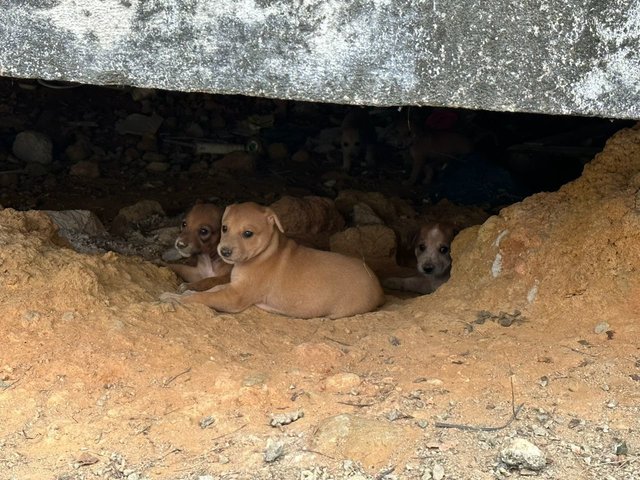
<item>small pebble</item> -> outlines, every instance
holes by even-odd
[[[432,470],[432,476],[433,480],[441,480],[443,479],[445,474],[444,467],[439,464],[435,464]]]
[[[595,326],[594,331],[596,334],[600,334],[605,333],[608,329],[609,331],[610,325],[606,322],[600,322]]]
[[[204,429],[213,424],[215,421],[214,417],[210,416],[207,416],[200,420],[199,424],[202,429]]]

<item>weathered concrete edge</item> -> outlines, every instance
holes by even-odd
[[[327,102],[375,105],[435,105],[506,111],[518,111],[640,119],[640,0],[583,1],[541,0],[537,2],[440,2],[436,0],[354,0],[350,2],[322,0],[172,0],[104,2],[100,0],[0,0],[0,76],[72,81],[100,85],[122,85]]]

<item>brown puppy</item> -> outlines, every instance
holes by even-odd
[[[430,183],[437,169],[443,166],[446,162],[459,156],[468,154],[473,151],[473,143],[467,136],[453,131],[428,131],[414,136],[410,149],[410,154],[412,162],[412,170],[407,183],[411,185],[415,184],[422,174],[424,184]]]
[[[181,225],[181,231],[175,242],[175,247],[181,256],[185,258],[195,257],[198,263],[194,266],[179,264],[171,264],[167,266],[188,283],[179,286],[181,291],[188,290],[204,291],[218,284],[229,283],[232,266],[226,263],[219,257],[217,249],[220,238],[220,225],[223,209],[213,204],[201,203],[196,203],[187,214]]]
[[[450,247],[456,232],[455,227],[447,223],[430,223],[423,226],[416,237],[414,250],[417,260],[417,270],[422,275],[405,278],[394,277],[383,280],[383,285],[389,288],[425,294],[433,292],[450,278],[451,262]]]
[[[166,293],[161,296],[161,300],[177,300],[183,303],[201,303],[223,312],[240,312],[253,305],[268,311],[300,318],[324,317],[337,318],[350,316],[374,310],[384,302],[384,295],[377,278],[362,260],[337,254],[304,247],[284,235],[280,221],[272,209],[250,202],[226,207],[222,221],[222,234],[218,250],[224,260],[233,265],[230,284],[217,286],[206,292],[195,293],[187,292],[183,295]]]
[[[343,160],[342,168],[348,173],[355,162],[360,162],[364,161],[368,168],[375,166],[375,145],[377,140],[376,131],[366,110],[362,108],[354,108],[345,117],[341,126],[341,145]]]

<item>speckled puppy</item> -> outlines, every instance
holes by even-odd
[[[432,293],[449,279],[452,259],[450,253],[451,244],[456,233],[455,227],[447,223],[430,223],[423,226],[416,237],[414,250],[417,260],[417,269],[420,275],[405,278],[393,277],[384,279],[382,283],[386,287],[394,289],[414,292],[423,294]]]

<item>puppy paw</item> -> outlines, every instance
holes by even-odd
[[[177,289],[177,293],[182,294],[188,291],[190,286],[190,284],[186,282],[184,282],[180,284]]]
[[[402,290],[404,285],[404,282],[402,278],[389,277],[391,278],[386,278],[381,281],[382,285],[386,288],[397,290]]]
[[[159,300],[162,302],[175,303],[180,301],[181,295],[179,294],[174,293],[170,292],[165,292],[160,295]]]

